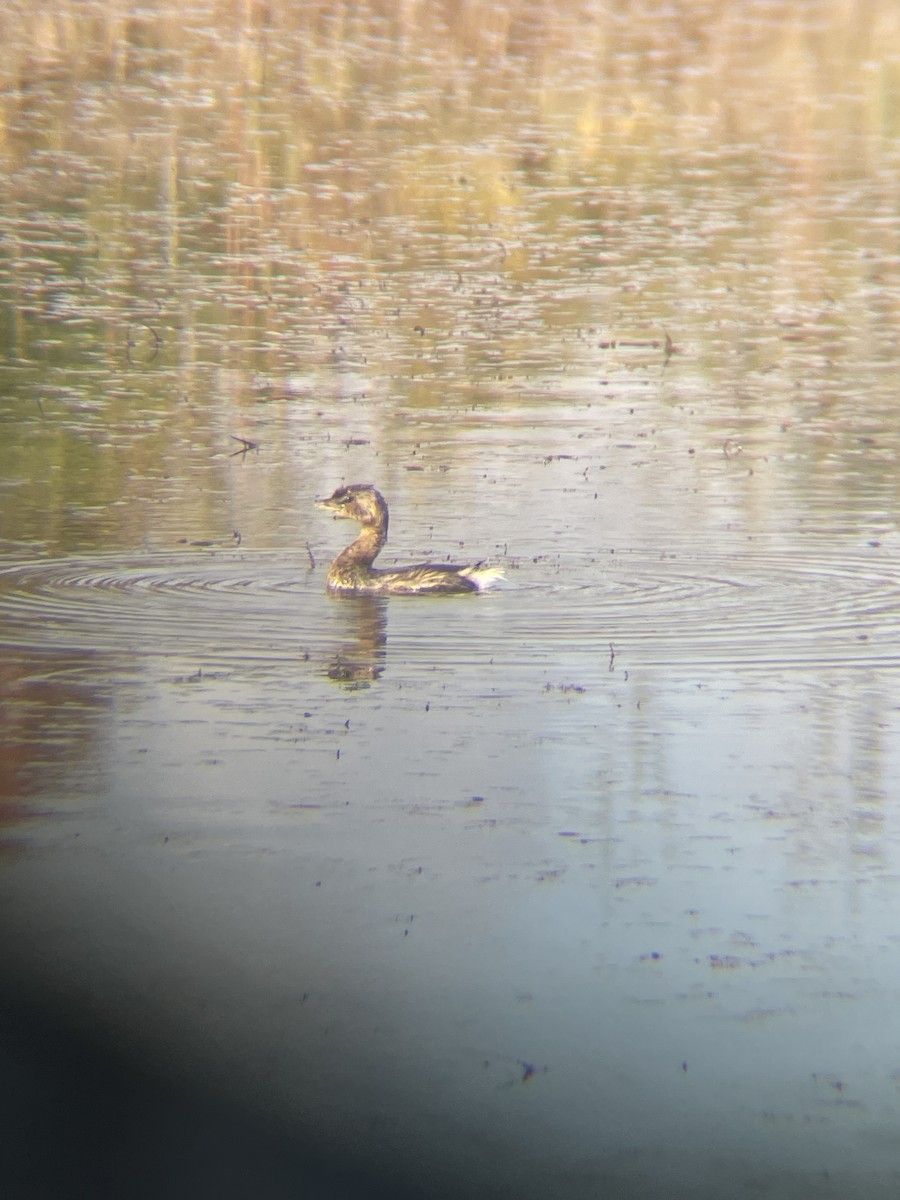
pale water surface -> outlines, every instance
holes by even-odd
[[[8,8],[0,16],[7,51],[2,73],[0,608],[3,832],[2,937],[8,984],[201,1107],[215,1096],[324,1167],[326,1182],[252,1159],[253,1194],[726,1198],[895,1197],[900,1186],[900,562],[897,395],[900,294],[900,17],[893,3],[597,3],[590,4],[201,6]],[[375,481],[392,505],[385,563],[485,559],[505,567],[505,585],[482,596],[335,600],[324,593],[326,566],[349,534],[312,505],[341,482]],[[175,1156],[144,1176],[142,1149],[126,1157],[109,1195],[202,1195]],[[203,1172],[234,1149],[206,1141],[192,1149]],[[46,1178],[28,1163],[13,1177],[30,1196]],[[251,1195],[235,1176],[214,1194]]]

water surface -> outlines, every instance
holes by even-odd
[[[200,1105],[213,1093],[290,1144],[315,1145],[349,1188],[416,1195],[877,1197],[897,1194],[897,960],[900,546],[896,524],[897,130],[900,28],[893,5],[817,4],[575,5],[424,6],[416,15],[323,3],[285,12],[236,6],[143,10],[6,25],[2,118],[0,617],[4,809],[3,940],[9,979]],[[337,600],[324,594],[326,566],[348,534],[312,503],[342,482],[376,482],[392,505],[384,563],[486,559],[505,568],[505,586],[482,596]],[[174,1161],[156,1194],[177,1194]]]

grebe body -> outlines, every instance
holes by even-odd
[[[338,488],[329,498],[316,501],[317,507],[332,512],[335,517],[357,521],[362,527],[358,538],[339,554],[330,566],[327,578],[327,591],[338,594],[460,594],[482,591],[502,577],[502,570],[478,563],[467,565],[425,563],[397,569],[380,569],[372,566],[387,539],[389,516],[388,507],[381,493],[371,484],[354,484]]]

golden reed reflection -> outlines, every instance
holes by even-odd
[[[156,536],[160,496],[188,475],[195,481],[246,415],[283,404],[297,424],[266,431],[286,462],[328,406],[350,445],[367,439],[386,462],[405,461],[410,416],[453,394],[454,424],[415,433],[461,444],[472,427],[470,398],[499,410],[549,377],[608,378],[612,341],[673,337],[702,385],[756,376],[762,437],[775,441],[795,421],[795,380],[840,367],[835,396],[873,364],[894,366],[900,298],[892,265],[900,99],[900,7],[892,0],[749,0],[551,0],[275,4],[229,0],[137,7],[63,0],[58,5],[0,9],[0,167],[5,187],[0,223],[0,373],[23,420],[8,429],[4,450],[22,489],[0,525],[0,535],[78,545]],[[202,535],[238,524],[213,488],[190,487],[177,523]],[[237,511],[246,514],[249,470],[227,476]],[[296,482],[284,475],[270,506],[282,509]],[[398,409],[372,414],[379,384]],[[780,392],[780,423],[769,420],[770,395]]]
[[[900,75],[900,10],[889,0],[857,5],[838,0],[786,0],[736,5],[729,0],[632,0],[587,4],[570,0],[506,0],[486,6],[473,0],[393,4],[321,2],[298,5],[218,0],[131,10],[98,2],[87,21],[81,0],[63,0],[51,9],[40,7],[23,22],[18,6],[7,6],[0,15],[5,54],[0,69],[0,126],[6,152],[14,155],[17,138],[36,123],[63,135],[70,124],[66,88],[96,84],[123,86],[111,105],[119,110],[104,150],[128,157],[135,152],[121,134],[131,128],[156,171],[176,145],[190,143],[192,175],[203,176],[223,153],[241,159],[235,178],[246,187],[303,183],[308,164],[330,165],[320,152],[358,138],[427,143],[478,136],[486,150],[473,174],[482,177],[493,158],[495,186],[512,160],[538,166],[554,156],[554,142],[536,128],[544,121],[576,129],[582,154],[606,156],[622,138],[652,152],[655,140],[675,130],[698,147],[713,138],[731,144],[768,134],[786,140],[824,130],[896,132]],[[513,122],[523,136],[492,146],[489,138]],[[104,122],[110,114],[104,95],[96,94],[91,104]],[[398,164],[397,179],[408,178],[407,164]]]

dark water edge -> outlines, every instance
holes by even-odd
[[[193,1073],[189,1079],[159,1062],[159,1052],[141,1035],[110,1030],[45,986],[27,984],[6,972],[0,990],[0,1068],[4,1082],[0,1107],[5,1139],[3,1194],[10,1200],[81,1196],[187,1200],[208,1196],[239,1200],[252,1195],[263,1200],[375,1200],[388,1196],[413,1199],[434,1191],[408,1187],[390,1166],[359,1155],[351,1144],[329,1144],[308,1129],[287,1127]]]
[[[269,1200],[300,1196],[326,1200],[350,1200],[386,1196],[467,1195],[466,1188],[443,1191],[434,1183],[434,1172],[421,1163],[430,1185],[402,1189],[395,1173],[376,1163],[346,1167],[354,1147],[344,1145],[325,1150],[307,1134],[268,1123],[239,1103],[216,1096],[198,1080],[176,1082],[165,1072],[148,1069],[141,1040],[124,1041],[74,1013],[69,1004],[53,1005],[44,989],[35,994],[5,982],[0,1020],[0,1051],[5,1079],[3,1117],[8,1140],[4,1192],[12,1200],[26,1200],[43,1195],[72,1195],[187,1198],[202,1195],[242,1198],[250,1194]],[[507,1195],[500,1168],[491,1194]]]
[[[410,1147],[410,1162],[370,1160],[350,1140],[325,1147],[308,1133],[264,1118],[236,1100],[217,1097],[196,1083],[174,1082],[148,1069],[130,1046],[113,1046],[100,1029],[73,1021],[70,1009],[63,1014],[46,1000],[7,986],[3,991],[0,1042],[6,1097],[2,1110],[7,1147],[4,1157],[4,1195],[10,1200],[37,1200],[41,1197],[128,1197],[132,1200],[187,1200],[213,1196],[226,1200],[352,1200],[473,1198],[485,1195],[482,1182],[470,1188],[458,1177],[441,1186],[439,1165],[429,1161],[427,1147]],[[605,1166],[595,1165],[596,1185],[571,1191],[561,1180],[556,1195],[592,1195],[605,1200],[748,1197],[878,1200],[896,1196],[900,1178],[827,1172],[795,1173],[718,1157],[711,1145],[707,1169],[719,1179],[704,1186],[680,1173],[669,1175],[638,1169],[632,1155],[614,1156]],[[499,1162],[488,1193],[501,1199],[537,1195],[514,1168],[509,1183]],[[422,1182],[417,1185],[402,1181],[412,1164]]]
[[[553,1143],[508,1144],[488,1162],[476,1154],[467,1170],[467,1147],[462,1143],[453,1165],[440,1150],[411,1136],[398,1154],[396,1128],[381,1142],[377,1126],[394,1127],[397,1111],[372,1109],[369,1131],[317,1127],[314,1111],[307,1123],[292,1123],[264,1109],[252,1078],[259,1064],[247,1064],[245,1096],[236,1078],[224,1086],[214,1063],[206,1075],[187,1048],[160,1041],[153,1027],[126,1031],[99,1020],[27,970],[19,979],[7,970],[0,997],[0,1054],[4,1083],[1,1112],[6,1138],[3,1194],[11,1200],[82,1196],[136,1200],[194,1200],[198,1197],[273,1200],[450,1200],[494,1196],[501,1200],[552,1195],[613,1200],[726,1200],[763,1196],[781,1200],[883,1200],[897,1195],[900,1171],[798,1170],[778,1163],[779,1155],[741,1158],[712,1138],[704,1148],[700,1130],[694,1148],[648,1143],[627,1150],[598,1146],[596,1154],[564,1162],[555,1157]]]

